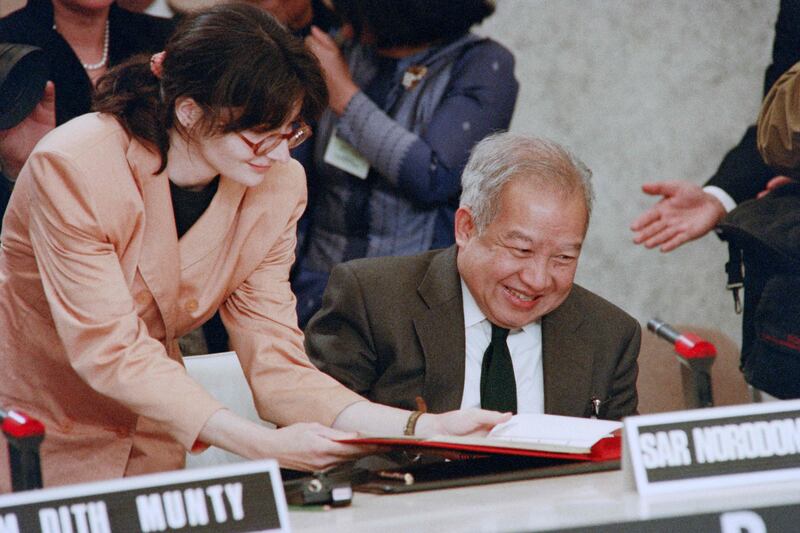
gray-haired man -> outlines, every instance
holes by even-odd
[[[504,411],[529,412],[616,419],[635,413],[637,405],[636,382],[640,332],[638,322],[618,308],[572,282],[588,224],[593,196],[587,168],[557,143],[507,132],[489,136],[475,147],[462,177],[463,192],[455,220],[456,246],[415,256],[368,259],[342,264],[333,270],[322,306],[306,329],[306,348],[313,361],[324,371],[374,401],[414,410],[417,396],[423,398],[431,412],[478,406]]]

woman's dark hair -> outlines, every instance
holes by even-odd
[[[280,127],[288,120],[297,103],[301,101],[300,116],[307,119],[316,119],[327,105],[328,94],[318,61],[305,47],[302,41],[289,34],[271,15],[256,7],[244,4],[227,4],[186,15],[166,45],[161,80],[150,71],[149,56],[137,56],[111,70],[99,80],[94,102],[94,110],[114,115],[128,132],[141,141],[157,149],[161,157],[160,173],[166,166],[169,146],[168,129],[175,127],[184,135],[188,135],[175,120],[174,112],[176,99],[189,96],[202,108],[204,115],[196,127],[203,133],[224,133],[247,130],[266,131]]]
[[[334,0],[334,7],[339,15],[353,26],[357,36],[367,33],[375,39],[376,48],[388,48],[398,46],[410,46],[449,41],[466,33],[475,24],[479,23],[494,12],[494,2],[487,0]]]

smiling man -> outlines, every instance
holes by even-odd
[[[512,133],[498,133],[476,144],[462,177],[463,192],[455,220],[456,246],[415,256],[357,260],[334,268],[320,312],[311,320],[306,331],[306,349],[317,366],[352,389],[377,402],[415,409],[418,397],[425,400],[430,411],[439,412],[468,406],[508,411],[617,419],[636,412],[637,358],[641,335],[639,323],[620,309],[572,282],[590,217],[593,196],[589,169],[563,148],[553,142]]]

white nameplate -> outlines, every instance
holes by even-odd
[[[643,495],[704,489],[796,479],[800,478],[800,400],[784,401],[672,412],[624,418],[624,448],[623,469],[629,477],[632,472],[638,492]]]
[[[272,459],[140,476],[22,492],[0,496],[0,533],[41,533],[99,533],[183,531],[190,532],[215,532],[290,531],[287,506],[277,462]]]

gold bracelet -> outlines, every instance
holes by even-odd
[[[411,413],[407,421],[405,426],[404,435],[411,436],[415,435],[415,428],[418,420],[421,415],[424,414],[423,411],[416,410]]]

